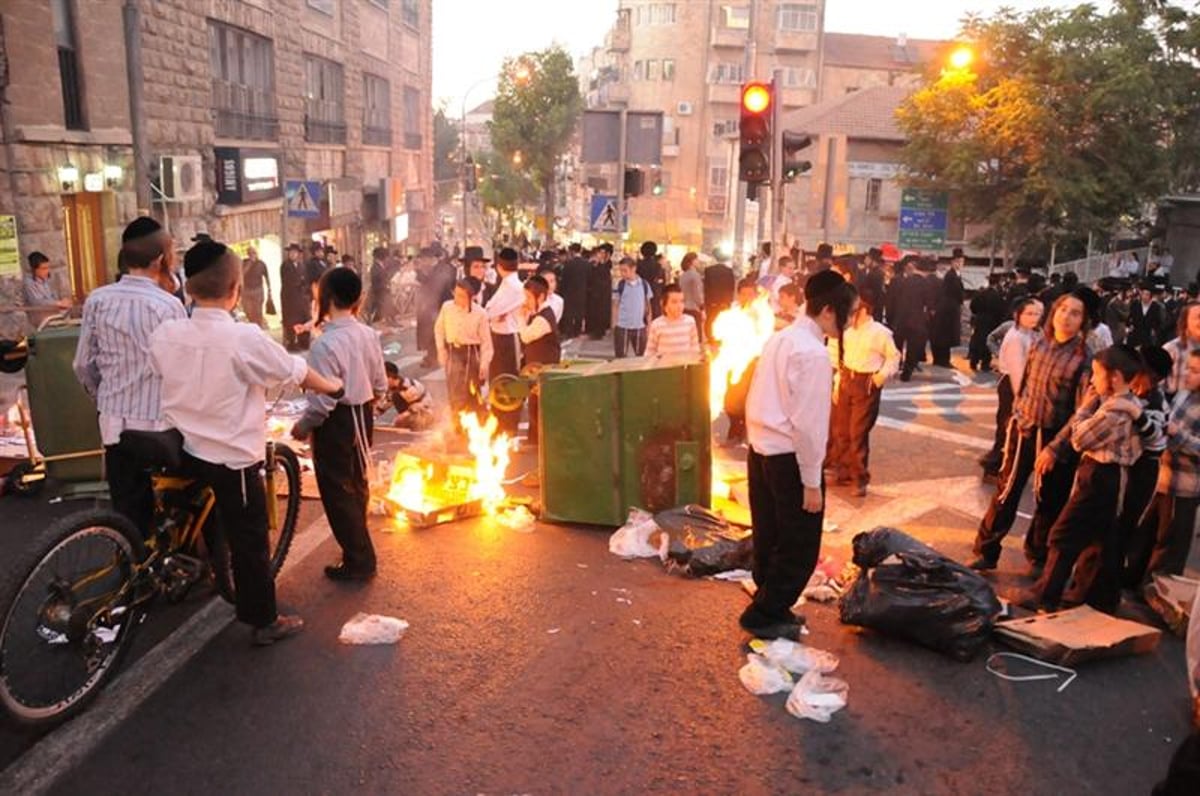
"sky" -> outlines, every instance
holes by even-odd
[[[613,21],[619,0],[433,0],[433,93],[436,101],[444,101],[451,114],[459,114],[465,94],[468,110],[494,94],[495,77],[504,58],[559,43],[576,56],[601,43]],[[902,32],[913,38],[950,38],[956,33],[960,18],[969,11],[991,12],[1005,5],[1020,10],[1046,6],[1075,6],[1077,0],[826,0],[826,27],[828,31],[894,36]],[[705,3],[709,0],[675,0]]]

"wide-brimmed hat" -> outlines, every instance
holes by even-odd
[[[482,246],[466,246],[460,259],[461,263],[482,262],[490,262],[490,259],[484,256],[484,251]]]

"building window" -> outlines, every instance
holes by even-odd
[[[327,15],[332,16],[334,15],[335,7],[335,0],[307,0],[307,5],[311,8],[315,9]]]
[[[740,124],[738,119],[727,119],[714,122],[713,127],[713,137],[719,139],[731,135],[735,135],[738,133]]]
[[[651,59],[646,62],[646,79],[652,81],[661,80],[661,62],[657,59]]]
[[[674,25],[676,21],[676,3],[652,3],[635,8],[635,25],[657,26]]]
[[[641,60],[634,61],[633,72],[633,81],[638,82],[645,80],[646,76],[646,62]]]
[[[271,41],[241,29],[210,20],[210,53],[213,78],[213,103],[216,114],[215,131],[218,137],[258,140],[272,140],[278,138],[278,120],[275,113],[275,101],[273,89],[273,54]]]
[[[738,6],[727,5],[722,7],[723,17],[723,27],[731,29],[745,30],[749,30],[750,14],[750,8],[748,5]]]
[[[414,28],[419,27],[420,19],[420,15],[419,0],[401,0],[401,11],[402,21],[406,24]]]
[[[388,80],[365,72],[363,76],[364,96],[363,143],[368,145],[391,146],[392,140],[390,101],[390,85]]]
[[[75,22],[71,0],[52,0],[52,7],[54,31],[57,48],[59,71],[62,93],[65,128],[75,130],[87,129],[83,106],[82,82],[76,40]]]
[[[346,140],[346,129],[344,111],[344,71],[342,65],[325,59],[306,55],[304,60],[306,85],[305,92],[305,131],[306,141],[314,143],[331,143],[344,144]]]
[[[870,178],[867,182],[866,191],[865,210],[869,212],[878,212],[880,209],[880,204],[882,189],[882,179],[878,178]]]
[[[422,130],[421,93],[419,89],[411,87],[405,87],[403,93],[404,129],[404,145],[405,149],[417,150],[421,149],[423,140]]]
[[[819,16],[818,8],[815,4],[784,3],[779,6],[777,11],[778,29],[782,31],[801,32],[817,32]]]
[[[811,89],[816,87],[816,72],[812,69],[797,67],[789,67],[784,70],[784,84],[786,88],[800,88]]]
[[[715,84],[740,84],[744,82],[744,65],[740,63],[718,63],[713,65],[710,71],[710,77],[709,82]]]
[[[675,59],[663,59],[662,64],[662,79],[666,81],[673,81],[675,77]]]
[[[729,168],[727,159],[723,156],[710,156],[708,160],[708,193],[724,196],[729,187]]]

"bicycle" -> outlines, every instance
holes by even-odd
[[[154,457],[155,529],[146,540],[127,518],[109,509],[92,508],[59,519],[12,565],[0,589],[0,605],[6,610],[0,630],[0,704],[18,723],[34,726],[54,725],[82,711],[120,667],[137,631],[159,595],[173,603],[181,602],[195,584],[212,572],[218,594],[233,603],[234,591],[227,545],[215,534],[204,533],[216,502],[211,488],[174,471]],[[299,459],[288,446],[267,441],[263,472],[266,486],[270,563],[273,576],[280,571],[292,543],[301,500]],[[197,550],[202,537],[214,546],[206,563]]]

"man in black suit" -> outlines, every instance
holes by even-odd
[[[1139,298],[1132,302],[1129,312],[1127,345],[1138,347],[1145,345],[1158,346],[1164,341],[1160,339],[1165,319],[1165,311],[1161,303],[1155,299],[1150,283],[1146,282],[1140,286]]]
[[[310,339],[310,332],[296,333],[295,326],[307,323],[311,317],[311,295],[307,287],[301,247],[295,243],[290,243],[287,248],[286,255],[280,269],[280,305],[283,336],[283,343],[289,351],[304,350],[308,348]]]
[[[640,248],[641,260],[638,261],[636,268],[637,275],[647,282],[651,289],[651,304],[652,318],[656,318],[662,315],[662,297],[666,284],[665,271],[658,258],[657,245],[654,241],[645,241]]]
[[[613,244],[603,243],[595,250],[587,280],[587,307],[585,321],[585,331],[591,340],[601,340],[612,324],[613,289],[611,256],[613,252]]]
[[[930,332],[930,338],[934,366],[951,367],[951,349],[961,343],[961,313],[965,294],[960,272],[965,262],[964,254],[962,248],[954,248],[950,266],[941,281]]]
[[[712,327],[714,321],[717,316],[732,305],[736,289],[736,278],[730,266],[722,262],[717,262],[704,268],[703,275],[705,317],[705,339],[711,339]]]
[[[563,299],[563,316],[560,323],[560,330],[564,339],[571,339],[579,336],[582,331],[588,300],[588,281],[592,265],[582,254],[580,244],[572,243],[568,248],[568,258],[562,269],[559,291]]]

